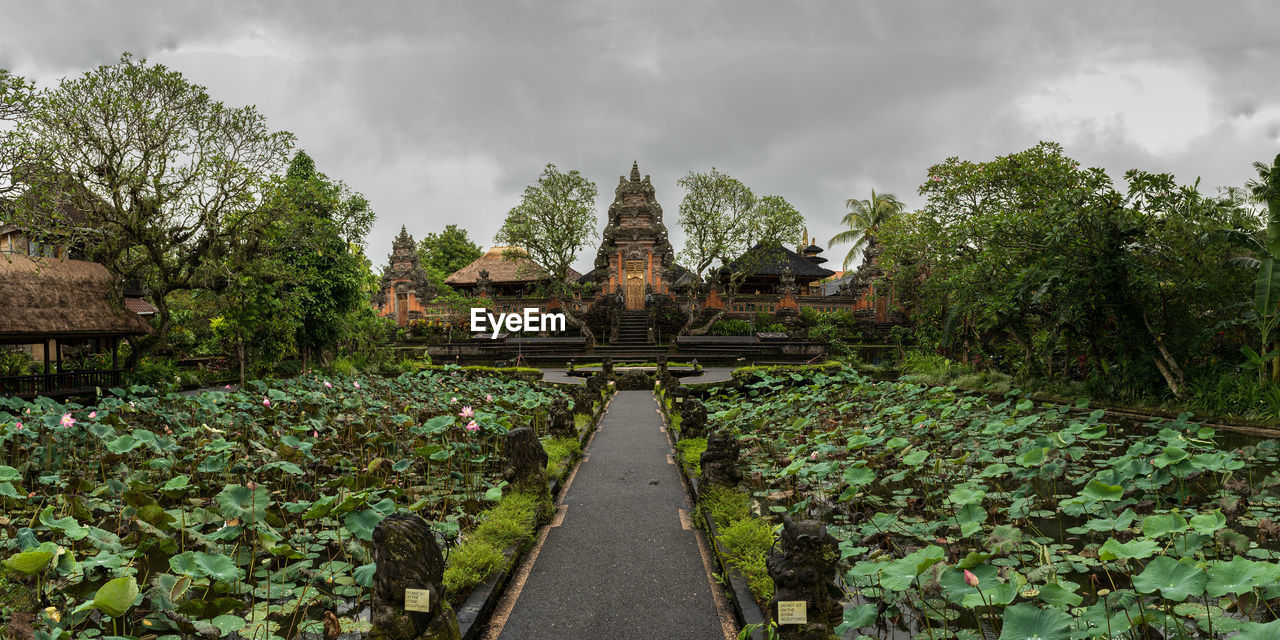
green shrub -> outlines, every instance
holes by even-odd
[[[331,372],[336,375],[353,376],[359,372],[355,360],[349,356],[338,356],[332,362],[329,367]]]
[[[502,552],[487,541],[477,538],[472,538],[455,547],[450,551],[443,577],[443,582],[446,592],[452,600],[459,599],[505,566],[506,559]]]
[[[176,365],[172,360],[160,358],[146,358],[127,375],[128,385],[142,385],[151,386],[161,390],[167,390],[173,387],[178,380]]]
[[[721,319],[714,322],[708,330],[708,335],[717,336],[748,336],[753,334],[751,324],[748,320],[734,319]]]

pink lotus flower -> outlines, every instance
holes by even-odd
[[[976,588],[979,583],[979,578],[974,574],[970,571],[966,569],[963,575],[965,583],[972,587]]]
[[[267,398],[264,398],[263,403],[264,407],[268,407],[268,409],[271,405],[271,401]]]
[[[313,438],[318,438],[318,430],[313,430]]]
[[[60,424],[64,427],[70,427],[74,425],[76,421],[69,412],[61,417]]]
[[[818,452],[815,451],[811,453],[810,458],[812,460],[816,460],[818,457]]]
[[[332,384],[328,381],[324,381],[323,386],[327,389],[332,389]]]
[[[494,399],[493,398],[491,394],[486,394],[485,400],[489,402],[490,402]]]
[[[464,406],[458,415],[461,417],[465,417],[469,418],[474,416],[474,412],[472,406]]]
[[[467,424],[465,428],[469,431],[474,432],[480,429],[479,425],[473,420]]]
[[[452,397],[451,398],[450,403],[456,403],[458,400],[456,396]]]
[[[359,389],[361,388],[359,383],[357,382],[354,383],[354,388]]]
[[[16,431],[20,431],[24,429],[23,423],[21,422],[17,422],[16,425]]]
[[[91,411],[88,416],[89,419],[96,419],[97,415],[97,411]]]
[[[227,384],[229,385],[225,385],[224,390],[229,390],[231,389],[231,385]]]

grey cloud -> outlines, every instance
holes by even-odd
[[[1067,152],[1088,165],[1104,166],[1118,181],[1128,167],[1172,172],[1187,181],[1203,175],[1205,187],[1239,183],[1251,176],[1250,162],[1275,155],[1278,124],[1264,120],[1280,111],[1280,87],[1269,81],[1278,46],[1273,32],[1280,8],[1269,2],[1214,3],[882,2],[545,3],[295,2],[266,3],[0,3],[10,28],[0,31],[0,66],[44,80],[113,61],[125,50],[171,64],[230,104],[256,103],[276,127],[294,131],[324,171],[368,195],[381,216],[370,241],[370,255],[380,261],[402,223],[418,236],[449,223],[461,223],[486,245],[509,207],[546,162],[580,170],[600,185],[600,216],[611,200],[613,187],[635,158],[652,177],[677,243],[678,177],[716,165],[763,193],[780,193],[806,214],[813,234],[823,241],[836,232],[846,197],[865,198],[871,188],[896,193],[912,206],[928,166],[955,154],[981,161],[1063,135],[1047,125],[1032,127],[1017,117],[1015,100],[1051,82],[1093,68],[1149,61],[1200,65],[1215,103],[1216,127],[1178,152],[1155,158],[1109,128],[1068,145]],[[250,59],[218,48],[256,33],[267,48]],[[584,248],[580,266],[595,254]]]

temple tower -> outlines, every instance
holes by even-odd
[[[603,294],[621,294],[626,310],[644,310],[646,294],[668,294],[675,279],[680,273],[674,262],[674,255],[662,217],[662,208],[656,201],[653,187],[648,174],[641,179],[638,164],[634,163],[629,177],[621,175],[615,193],[615,199],[608,209],[608,220],[592,271],[582,280],[599,282]]]

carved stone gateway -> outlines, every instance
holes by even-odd
[[[788,516],[783,516],[784,528],[779,540],[766,559],[766,566],[775,586],[774,595],[770,603],[771,617],[780,623],[779,603],[804,602],[806,623],[802,624],[779,624],[780,637],[789,640],[827,640],[834,637],[834,630],[842,620],[841,591],[835,584],[839,554],[837,541],[829,534],[824,524],[817,520],[804,520],[796,523]]]
[[[707,444],[707,449],[702,452],[700,459],[702,481],[705,485],[729,488],[735,487],[741,482],[743,475],[737,464],[740,454],[740,445],[733,435],[713,434],[708,437]]]
[[[425,520],[414,514],[394,514],[385,518],[374,528],[372,553],[376,568],[374,576],[370,639],[375,640],[457,640],[460,636],[456,615],[443,597],[442,581],[445,563],[433,531]],[[428,611],[406,611],[406,590],[427,591]]]

